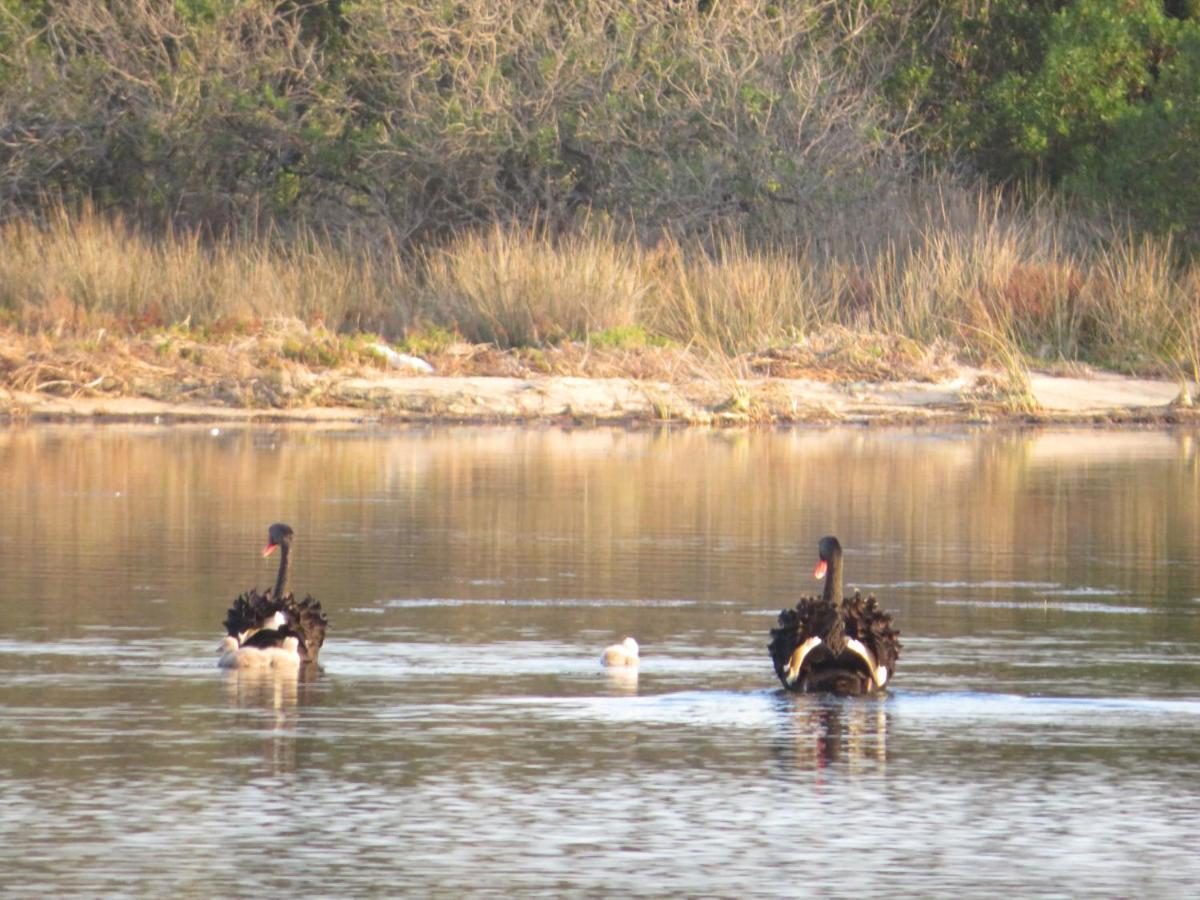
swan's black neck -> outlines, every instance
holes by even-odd
[[[277,602],[285,596],[288,589],[288,585],[290,572],[290,542],[285,541],[279,545],[280,555],[280,560],[276,583],[274,589],[273,597]]]
[[[829,555],[827,561],[827,569],[824,582],[823,597],[825,601],[840,605],[843,597],[842,566],[842,554],[840,548],[836,548]]]
[[[841,654],[845,648],[845,638],[843,617],[842,556],[840,547],[835,544],[826,554],[827,568],[823,593],[823,598],[829,611],[828,626],[822,638],[834,654]]]

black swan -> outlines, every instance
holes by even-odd
[[[901,646],[890,614],[880,608],[873,594],[864,599],[857,590],[852,597],[842,598],[842,549],[836,537],[826,535],[819,543],[819,559],[813,576],[825,579],[822,598],[803,598],[794,608],[780,611],[777,627],[771,630],[769,649],[776,673],[785,688],[795,691],[829,691],[842,694],[861,694],[881,690],[893,674]]]
[[[636,640],[631,637],[626,637],[621,643],[611,645],[606,648],[601,658],[602,666],[637,666],[639,662],[639,649]]]
[[[279,548],[280,561],[276,583],[272,590],[262,593],[254,589],[239,596],[227,613],[224,623],[227,634],[221,648],[220,666],[228,668],[275,666],[316,662],[327,630],[327,619],[318,601],[309,596],[300,601],[288,590],[291,545],[294,533],[291,527],[282,523],[270,525],[268,543],[263,552],[264,558]]]

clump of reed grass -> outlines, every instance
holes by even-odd
[[[726,355],[740,354],[773,344],[792,341],[821,321],[823,311],[814,270],[806,255],[775,250],[755,251],[738,235],[718,237],[711,253],[696,245],[687,249],[668,237],[647,261],[653,270],[655,289],[647,314],[656,329],[678,341],[695,344]]]
[[[515,347],[552,343],[568,337],[584,339],[590,334],[636,325],[649,287],[639,261],[641,253],[632,243],[617,238],[611,227],[556,237],[540,229],[494,227],[488,230],[467,232],[442,248],[426,254],[422,261],[421,307],[431,318],[453,326],[470,340]]]
[[[1184,361],[1183,368],[1192,381],[1200,385],[1200,268],[1193,267],[1186,272],[1179,285],[1181,300],[1178,311],[1173,315],[1173,324],[1179,335],[1180,353]]]
[[[1200,375],[1200,264],[1179,258],[1167,241],[1080,239],[1053,208],[1014,210],[995,195],[980,195],[973,207],[961,196],[938,206],[912,208],[913,225],[893,239],[859,246],[813,242],[759,247],[735,233],[686,242],[667,235],[648,247],[610,223],[583,223],[568,231],[512,226],[465,232],[437,248],[405,257],[387,237],[357,243],[319,232],[211,237],[178,229],[151,236],[90,208],[53,210],[38,223],[16,220],[0,227],[0,322],[36,333],[80,333],[101,328],[130,334],[182,324],[218,336],[273,319],[292,319],[336,333],[373,332],[417,351],[441,352],[458,341],[538,351],[568,340],[598,351],[621,353],[642,371],[652,350],[670,344],[673,361],[693,352],[716,371],[736,357],[806,347],[812,352],[777,355],[785,368],[822,360],[812,336],[837,332],[856,373],[869,372],[873,345],[904,369],[916,371],[921,356],[899,340],[1007,370],[1088,362],[1132,372]]]
[[[1165,241],[1124,239],[1116,242],[1095,263],[1086,284],[1086,296],[1092,329],[1091,350],[1096,359],[1109,366],[1130,371],[1137,371],[1171,359],[1180,362],[1175,352],[1181,336],[1179,326],[1184,324],[1180,314],[1187,318],[1185,299],[1179,290],[1176,266],[1172,261],[1170,243]]]
[[[375,248],[355,252],[329,238],[312,233],[246,238],[228,235],[205,240],[198,231],[170,230],[154,238],[131,228],[118,216],[103,216],[88,205],[76,211],[55,207],[40,226],[20,219],[0,229],[0,304],[8,319],[30,329],[113,327],[135,330],[184,322],[211,323],[221,319],[240,320],[290,316],[307,322],[324,322],[334,329],[396,329],[411,320],[411,300],[415,293],[412,271],[398,255]]]

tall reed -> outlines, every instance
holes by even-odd
[[[367,242],[311,231],[253,237],[202,237],[198,231],[174,230],[150,236],[94,209],[55,209],[38,224],[19,220],[0,226],[0,321],[34,330],[114,324],[132,330],[180,323],[296,318],[344,331],[373,330],[398,339],[420,322],[436,324],[472,340],[508,347],[544,344],[633,329],[727,357],[804,340],[807,335],[833,326],[903,336],[924,344],[948,340],[970,359],[1033,364],[1078,359],[1126,370],[1165,373],[1200,370],[1200,265],[1177,259],[1169,243],[1149,239],[1081,240],[1062,213],[1049,209],[1008,210],[998,196],[911,209],[908,223],[891,221],[889,240],[848,246],[808,241],[791,246],[754,246],[736,232],[686,242],[667,235],[650,247],[609,222],[582,224],[571,230],[495,226],[470,231],[415,255],[401,254],[385,234]]]
[[[471,231],[422,257],[421,310],[431,318],[459,329],[468,339],[510,346],[527,346],[568,337],[585,338],[591,333],[638,323],[648,287],[638,248],[628,240],[619,239],[610,226],[557,237],[542,229],[493,227],[485,231]]]
[[[186,321],[202,325],[220,319],[258,319],[287,317],[323,322],[335,329],[401,330],[411,319],[415,290],[413,270],[385,245],[352,249],[342,242],[311,232],[244,239],[230,235],[205,240],[198,231],[170,230],[153,237],[128,227],[120,217],[103,216],[87,205],[76,211],[55,207],[39,226],[21,219],[0,227],[0,307],[10,319],[35,328],[57,323],[78,324],[116,322],[135,327],[167,325]]]

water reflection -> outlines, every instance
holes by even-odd
[[[1200,876],[1194,853],[1200,673],[1200,466],[1191,432],[796,430],[744,433],[449,429],[339,432],[75,427],[0,430],[0,779],[0,892],[98,896],[311,891],[314,870],[322,893],[564,893],[795,894],[798,885],[857,895],[1026,895],[1064,884],[1095,895],[1187,895]],[[832,531],[845,546],[848,586],[875,590],[903,632],[904,650],[888,697],[834,699],[779,692],[765,646],[777,612],[814,588],[810,563],[818,536]],[[260,556],[262,527],[280,519],[297,529],[296,589],[320,597],[332,620],[320,672],[218,671],[212,653],[229,601],[248,586],[270,584],[275,568]],[[285,848],[285,864],[235,871],[228,854],[250,834],[263,846]],[[633,633],[645,649],[637,670],[603,670],[597,654],[617,637]],[[830,868],[828,861],[859,858],[869,847],[872,866]]]
[[[293,727],[296,721],[300,692],[300,677],[297,669],[284,668],[274,669],[246,669],[221,670],[229,704],[234,708],[266,711],[272,714],[271,721],[275,730]]]
[[[847,764],[853,772],[863,763],[885,763],[887,759],[887,736],[888,722],[885,697],[843,698],[819,695],[801,695],[779,691],[776,695],[776,709],[780,718],[781,756],[789,766],[804,770],[820,770],[836,764]]]
[[[273,569],[254,556],[264,523],[280,518],[298,529],[296,584],[335,610],[365,610],[398,623],[407,604],[435,600],[494,603],[456,616],[503,628],[514,603],[758,601],[777,610],[808,585],[800,562],[811,556],[814,537],[836,532],[846,548],[850,584],[878,585],[884,605],[905,615],[909,631],[959,633],[979,620],[979,612],[962,606],[929,607],[924,600],[974,600],[972,585],[1013,585],[1022,595],[994,599],[1039,601],[1038,583],[1051,591],[1094,589],[1097,604],[1189,603],[1196,618],[1198,547],[1191,537],[1200,502],[1200,465],[1190,432],[1113,433],[1088,431],[935,433],[798,430],[766,434],[488,429],[422,429],[374,436],[228,428],[215,438],[202,430],[29,428],[0,431],[0,497],[11,514],[0,535],[0,562],[14,596],[37,596],[40,602],[7,610],[12,627],[52,627],[62,623],[149,624],[189,633],[216,618],[248,584],[268,585]],[[990,623],[1019,624],[1021,607],[990,609]],[[616,610],[598,608],[595,625],[620,631]]]
[[[603,671],[609,693],[616,695],[636,695],[638,690],[639,673],[637,667],[606,667]]]
[[[235,719],[231,727],[245,735],[240,743],[256,745],[261,762],[266,770],[274,775],[295,771],[297,767],[295,733],[299,718],[299,678],[296,671],[243,669],[223,671],[219,677],[223,678],[227,701],[236,711],[253,713],[247,720]]]

